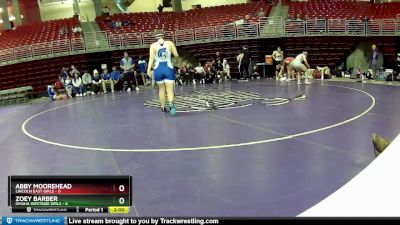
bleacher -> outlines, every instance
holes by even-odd
[[[86,54],[82,55],[76,55],[63,57],[59,58],[55,58],[39,60],[1,67],[0,86],[0,90],[11,89],[18,87],[28,86],[32,86],[35,92],[42,92],[46,90],[46,86],[55,82],[60,74],[61,69],[63,66],[78,65],[79,70],[85,69],[88,62]]]
[[[309,53],[309,57],[308,59],[310,66],[314,67],[317,66],[326,66],[335,67],[339,62],[344,62],[346,58],[357,45],[360,40],[356,37],[349,37],[345,39],[337,37],[299,37],[297,38],[286,38],[284,47],[286,56],[290,56],[294,57],[298,54],[307,49]]]
[[[72,32],[72,28],[80,24],[78,19],[74,18],[67,18],[69,19],[64,19],[48,21],[40,23],[33,24],[21,26],[14,30],[3,32],[0,38],[0,50],[2,49],[13,48],[21,46],[34,44],[44,42],[49,42],[57,40],[66,39],[70,39],[76,37],[81,37],[83,34],[75,34]],[[66,35],[60,35],[60,29],[65,25],[69,33]]]
[[[394,65],[396,59],[395,57],[397,50],[396,41],[396,37],[388,37],[370,38],[362,39],[358,37],[297,37],[295,38],[286,38],[284,42],[285,55],[293,57],[300,53],[304,50],[308,49],[309,55],[309,62],[311,67],[320,66],[327,66],[334,67],[342,62],[346,62],[347,57],[357,46],[359,42],[365,40],[376,44],[385,57],[384,61],[386,65],[390,66]]]
[[[254,21],[258,21],[257,14],[262,7],[267,16],[272,8],[271,4],[266,4],[264,0],[259,2],[257,2],[229,5],[219,6],[195,9],[182,12],[158,12],[138,13],[116,14],[109,16],[103,16],[95,18],[100,28],[104,31],[115,34],[133,32],[150,32],[156,29],[162,29],[166,31],[171,31],[211,26],[221,25],[234,22],[240,17],[242,18],[246,15],[251,15],[250,22]],[[113,29],[111,25],[111,21],[130,21],[129,25],[119,27]]]
[[[24,87],[11,88],[13,89],[0,90],[0,104],[6,103],[6,102],[19,100],[28,98],[30,93],[33,89],[32,86],[22,86]]]
[[[233,22],[240,16],[251,15],[253,21],[257,21],[256,13],[262,8],[268,13],[272,7],[263,2],[221,6],[190,10],[185,12],[175,13],[171,12],[155,13],[141,13],[119,14],[114,15],[109,18],[116,20],[129,19],[135,22],[129,26],[114,29],[105,21],[106,17],[98,17],[97,21],[102,29],[110,33],[148,32],[157,29],[171,30],[175,31],[190,28],[204,27],[204,29],[210,29],[206,26],[211,26]],[[62,66],[77,65],[80,71],[87,69],[91,70],[106,61],[110,65],[119,65],[119,61],[122,56],[122,51],[105,52],[89,54],[89,53],[29,61],[1,67],[0,90],[26,86],[31,86],[35,92],[45,91],[46,85],[55,82]],[[339,62],[343,61],[360,40],[360,37],[353,36],[339,37],[328,37],[320,35],[319,37],[293,37],[281,38],[277,41],[264,36],[258,38],[265,38],[273,49],[277,44],[283,47],[286,56],[293,56],[310,46],[310,64],[334,66]],[[231,65],[233,77],[237,74],[236,65],[236,55],[241,45],[247,45],[252,52],[253,60],[257,62],[262,62],[264,54],[270,54],[270,47],[267,52],[262,45],[263,40],[256,39],[210,42],[206,40],[198,41],[198,34],[192,43],[181,46],[179,51],[189,52],[202,63],[211,60],[211,56],[218,50],[224,53]],[[76,19],[64,19],[26,26],[19,27],[14,31],[5,32],[0,37],[0,49],[9,48],[41,42],[75,37],[71,31],[67,36],[62,36],[58,33],[62,26],[67,26],[70,31],[80,22]],[[397,51],[396,40],[393,36],[385,38],[377,36],[374,40],[385,55],[395,55]],[[391,17],[399,10],[398,3],[382,4],[358,3],[363,7],[379,7],[375,14],[382,16],[390,13]],[[139,55],[147,56],[148,52],[147,46],[143,45],[137,49],[131,50],[135,59]],[[326,9],[314,15],[324,14],[331,10],[331,16],[339,15],[347,19],[348,13],[340,13],[339,6],[336,10]],[[329,0],[317,0],[306,3],[288,3],[292,4],[317,4],[320,9],[324,8],[318,3],[330,5]],[[337,1],[345,4],[355,4],[344,0]],[[364,14],[356,14],[361,18]],[[390,57],[384,62],[390,62]],[[365,37],[368,41],[371,37]],[[119,50],[125,48],[114,48]],[[351,8],[349,11],[354,12]]]
[[[331,19],[362,19],[366,17],[373,19],[396,18],[396,14],[400,14],[400,2],[382,3],[377,4],[368,2],[360,2],[352,0],[311,0],[304,2],[286,2],[289,6],[289,14],[292,18],[296,18],[299,13],[303,19],[307,18],[312,19],[312,18]]]
[[[240,40],[242,41],[219,42],[216,43],[202,44],[183,46],[181,48],[184,52],[188,52],[192,54],[194,58],[195,58],[200,62],[204,63],[212,61],[216,51],[219,51],[227,60],[230,65],[231,71],[231,75],[233,78],[237,78],[239,74],[237,67],[237,60],[236,58],[242,46],[247,46],[251,55],[253,62],[258,62],[260,53],[260,44],[258,40]]]

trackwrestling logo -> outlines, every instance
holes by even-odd
[[[2,225],[64,225],[64,217],[2,217]]]
[[[175,106],[178,112],[185,112],[202,111],[222,109],[226,109],[241,108],[251,106],[256,104],[260,104],[266,106],[274,106],[286,104],[294,100],[304,100],[308,97],[303,94],[298,95],[292,98],[278,97],[267,98],[263,98],[259,93],[238,91],[237,92],[227,91],[221,91],[205,90],[203,91],[198,91],[191,94],[185,95],[177,95],[174,100]],[[160,104],[158,99],[151,99],[144,103],[145,106],[150,107],[160,108]]]

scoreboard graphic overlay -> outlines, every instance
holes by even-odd
[[[58,213],[62,212],[85,213],[129,213],[129,208],[132,204],[132,176],[8,176],[9,193],[8,198],[8,204],[11,208],[12,212],[18,212],[47,213],[51,212]]]

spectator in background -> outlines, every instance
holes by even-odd
[[[85,71],[82,77],[83,90],[86,95],[86,92],[91,89],[92,79],[91,75],[89,75],[91,74],[87,72],[89,71]]]
[[[378,51],[377,47],[374,43],[371,47],[372,51],[369,55],[368,58],[368,62],[370,65],[370,69],[372,70],[372,74],[374,80],[375,79],[379,76],[379,70],[383,65],[383,57],[382,53]]]
[[[256,26],[252,26],[250,20],[251,19],[250,15],[246,15],[244,18],[244,21],[242,25],[240,25],[244,28],[242,28],[246,36],[248,35],[252,35],[257,34],[257,30],[256,32],[257,27]]]
[[[73,91],[76,95],[76,96],[80,97],[81,96],[86,96],[86,93],[84,93],[83,88],[82,79],[80,78],[78,73],[75,73],[75,77],[72,79]]]
[[[216,81],[220,83],[224,80],[223,74],[224,76],[223,70],[223,66],[221,61],[219,60],[218,59],[217,63],[214,68],[215,68],[216,74]]]
[[[163,7],[164,9],[163,5],[159,4],[158,8],[159,12],[163,12]]]
[[[78,25],[73,28],[73,32],[74,34],[81,33],[82,32],[82,28]]]
[[[76,11],[75,10],[73,18],[75,18],[79,19],[80,17],[79,13]]]
[[[247,82],[249,75],[250,77],[249,71],[249,67],[251,60],[250,53],[247,48],[246,46],[243,46],[238,57],[239,67],[241,77],[240,80],[246,80]]]
[[[97,70],[96,68],[93,72],[92,83],[91,87],[92,93],[91,91],[92,95],[97,94],[100,92],[101,86],[102,81],[98,71]]]
[[[203,79],[203,83],[210,83],[210,80],[212,84],[211,76],[212,70],[212,66],[211,62],[206,62],[204,66],[205,75]]]
[[[230,75],[230,67],[226,58],[223,58],[223,62],[222,65],[223,67],[223,71],[226,76],[226,78],[231,80],[232,79]]]
[[[265,17],[266,15],[266,14],[263,8],[260,8],[259,12],[257,14],[258,17]]]
[[[121,21],[117,20],[118,21],[113,21],[112,20],[111,25],[113,29],[123,26],[122,25]]]
[[[252,79],[260,79],[260,75],[258,71],[259,69],[257,65],[255,63],[252,67],[252,74],[251,72],[252,76],[251,74]]]
[[[183,77],[182,77],[180,72],[180,68],[179,68],[175,66],[174,67],[175,71],[177,71],[175,80],[175,84],[182,85],[184,85],[183,81]]]
[[[188,70],[189,80],[193,80],[192,81],[194,85],[196,84],[195,71],[195,70],[192,64],[189,63],[187,66],[189,68],[187,68]]]
[[[125,18],[122,22],[122,26],[127,26],[131,24],[130,20],[126,19]]]
[[[56,92],[62,92],[60,91],[64,89],[64,87],[63,80],[61,76],[60,75],[55,83],[54,87],[53,87]]]
[[[183,83],[187,85],[189,82],[188,76],[189,77],[186,63],[182,63],[182,64],[179,69],[178,72],[179,76],[181,79]]]
[[[216,82],[216,78],[217,74],[215,67],[211,65],[208,69],[209,71],[209,72],[206,77],[206,83],[214,83]]]
[[[117,28],[116,23],[116,21],[111,21],[111,25],[112,29],[113,29]]]
[[[67,30],[66,26],[62,26],[59,32],[61,36],[64,36],[68,34],[68,30]]]
[[[245,15],[244,20],[245,23],[250,23],[251,16],[249,15]]]
[[[67,75],[66,80],[65,78],[64,86],[67,93],[67,96],[70,98],[72,98],[72,80],[70,75]]]
[[[80,73],[77,68],[73,65],[71,65],[70,72],[69,72],[71,76],[71,77],[75,77],[75,73],[76,74],[80,75]]]
[[[204,79],[205,75],[205,71],[203,67],[200,62],[199,62],[198,66],[194,68],[195,72],[195,76],[194,74],[195,79],[198,79],[200,82],[201,83],[205,84],[203,83],[205,83]]]
[[[363,20],[361,21],[365,23],[366,31],[367,34],[371,32],[371,28],[370,19],[368,16],[366,16],[362,19]]]
[[[275,51],[273,51],[272,56],[274,61],[275,69],[275,78],[278,79],[279,75],[281,72],[283,65],[284,54],[279,45]]]
[[[108,93],[107,92],[106,85],[109,85],[111,90],[111,93],[114,93],[114,83],[112,79],[111,80],[111,76],[109,72],[108,74],[108,70],[109,69],[105,68],[104,67],[103,72],[101,75],[102,82],[102,86],[104,94]]]
[[[397,53],[396,64],[395,68],[394,66],[395,77],[397,77],[399,75],[400,71],[400,53]]]
[[[68,74],[68,72],[66,68],[67,67],[62,67],[60,75],[61,75],[63,83],[64,83],[65,80]]]
[[[348,21],[348,29],[350,34],[356,34],[357,30],[358,29],[356,25],[352,22],[351,21],[354,21],[357,19],[353,16],[353,18],[352,16],[350,20],[352,20],[350,21]]]
[[[10,21],[11,30],[16,30],[16,27],[14,21]]]
[[[109,16],[110,14],[110,9],[106,6],[105,5],[102,9],[102,15],[105,16]]]
[[[218,61],[221,61],[222,63],[222,56],[219,51],[217,51],[214,56],[211,63],[214,67],[216,65]]]
[[[142,56],[139,56],[138,65],[138,69],[140,74],[142,78],[143,84],[146,85],[149,83],[146,81],[147,73],[146,75],[147,71],[147,63],[143,58]]]
[[[117,91],[122,91],[123,87],[123,82],[121,73],[117,70],[115,66],[112,67],[111,78],[114,84],[114,89]]]
[[[296,21],[303,21],[303,19],[302,19],[300,14],[297,14]]]
[[[127,52],[125,50],[124,55],[125,56],[121,59],[120,64],[121,69],[124,71],[123,74],[123,79],[127,81],[127,90],[129,93],[132,89],[132,83],[134,80],[135,90],[139,92],[139,88],[137,86],[137,82],[136,77],[134,71],[134,63],[132,58],[130,57],[129,56]]]
[[[245,23],[244,18],[240,18],[242,17],[238,16],[236,22],[235,20],[234,25],[239,26],[243,25],[244,21]]]

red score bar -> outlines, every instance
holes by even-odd
[[[130,180],[129,178],[125,179],[82,179],[82,177],[69,179],[40,179],[40,177],[37,179],[19,179],[15,182],[10,182],[10,192],[19,195],[27,194],[25,195],[100,195],[127,194],[131,194]]]
[[[129,188],[129,183],[119,183],[115,184],[105,184],[101,185],[97,184],[72,184],[72,188],[70,189],[54,189],[55,193],[53,194],[73,195],[82,194],[82,195],[95,194],[128,194],[130,193]]]

